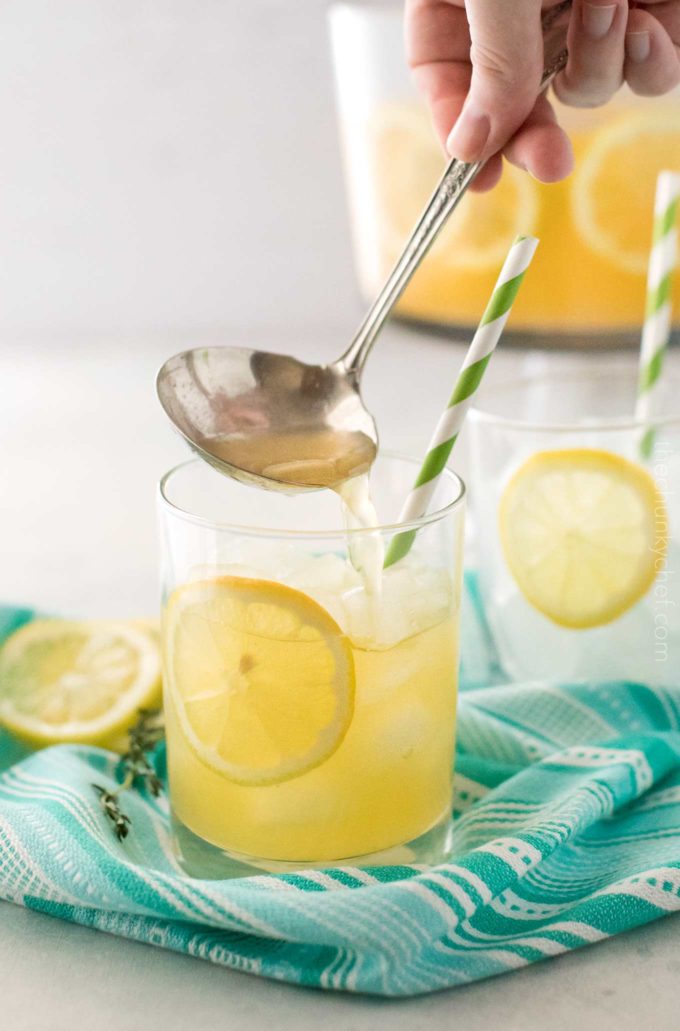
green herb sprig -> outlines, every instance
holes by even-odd
[[[154,797],[158,797],[162,789],[162,785],[149,758],[149,754],[164,735],[164,727],[162,713],[160,709],[139,709],[139,719],[128,732],[129,744],[127,751],[122,755],[120,765],[123,772],[123,779],[115,790],[111,791],[98,784],[91,785],[99,796],[100,803],[107,818],[111,821],[117,838],[120,842],[127,837],[131,824],[131,818],[121,810],[119,801],[120,795],[129,790],[145,787]]]

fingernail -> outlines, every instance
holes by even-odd
[[[582,20],[585,31],[593,40],[600,40],[604,38],[612,27],[617,8],[617,4],[601,5],[585,2],[583,6]]]
[[[467,103],[447,139],[447,150],[451,156],[467,162],[473,162],[480,159],[489,136],[491,127],[489,118],[486,114],[477,111]]]
[[[625,51],[628,58],[635,63],[643,63],[649,57],[651,49],[651,39],[649,31],[640,31],[626,34],[625,41]]]

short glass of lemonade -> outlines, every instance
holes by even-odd
[[[449,845],[454,749],[464,504],[464,485],[452,472],[442,475],[429,514],[413,524],[398,524],[398,512],[418,469],[417,462],[381,455],[371,473],[371,492],[382,526],[343,528],[338,499],[327,490],[289,496],[259,491],[219,475],[198,459],[182,464],[162,478],[159,495],[162,546],[164,682],[169,788],[176,849],[181,863],[192,875],[206,877],[236,876],[259,870],[291,870],[299,867],[442,861]],[[384,543],[403,531],[417,531],[410,553],[383,570]]]

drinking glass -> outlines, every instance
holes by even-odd
[[[645,279],[651,236],[656,175],[663,168],[680,169],[680,90],[661,98],[640,98],[624,88],[603,108],[585,110],[556,105],[560,120],[572,138],[576,161],[574,173],[562,183],[544,185],[507,163],[499,186],[484,195],[468,193],[415,274],[396,310],[402,317],[434,325],[467,329],[478,324],[510,243],[516,234],[534,234],[541,240],[532,268],[514,305],[508,340],[550,347],[637,344],[645,305]],[[394,263],[443,170],[445,158],[431,126],[430,117],[409,76],[403,44],[403,2],[375,3],[345,0],[330,7],[330,28],[340,132],[357,277],[363,297],[372,300]],[[674,287],[676,321],[680,312],[680,277]]]
[[[508,677],[518,680],[549,678],[566,681],[634,680],[654,685],[676,685],[680,668],[680,408],[680,378],[663,375],[653,416],[647,428],[633,417],[638,372],[630,371],[584,372],[520,379],[485,392],[470,414],[471,475],[470,485],[476,533],[479,587],[501,664]],[[635,581],[637,566],[646,571],[624,606],[621,591]],[[522,482],[535,484],[523,503],[515,488]],[[652,535],[645,551],[639,543],[642,532]],[[524,541],[524,554],[513,552],[515,540]],[[651,427],[648,450],[642,443]]]
[[[169,789],[175,841],[179,860],[193,876],[222,877],[260,870],[284,870],[310,866],[441,861],[448,849],[453,775],[464,498],[464,484],[450,471],[442,475],[430,514],[411,524],[398,524],[398,513],[419,465],[401,457],[378,457],[371,474],[371,493],[382,523],[374,528],[343,527],[339,498],[328,490],[288,496],[257,490],[224,477],[198,459],[179,466],[162,478],[159,497],[162,549],[164,685]],[[405,558],[382,571],[383,546],[402,529],[417,529],[414,546]]]

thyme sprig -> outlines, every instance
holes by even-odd
[[[117,838],[121,841],[127,837],[132,819],[120,808],[119,797],[127,790],[145,787],[155,798],[161,793],[162,785],[150,760],[149,754],[164,735],[164,727],[162,713],[159,709],[140,709],[138,719],[128,732],[129,744],[127,751],[122,755],[120,766],[124,775],[118,787],[113,792],[98,784],[91,785],[99,796],[100,803],[106,816],[111,822]]]

